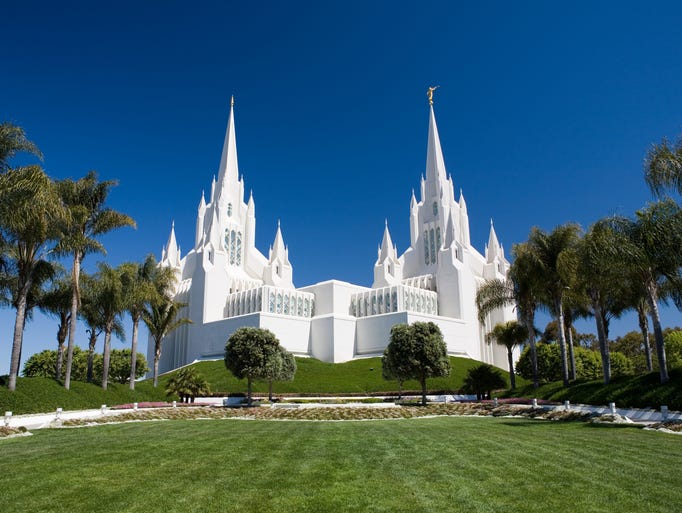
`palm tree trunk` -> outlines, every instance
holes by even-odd
[[[57,335],[58,346],[57,353],[57,358],[55,372],[55,379],[60,380],[62,375],[64,355],[64,346],[68,332],[68,326],[69,322],[67,314],[62,313],[60,316],[60,322]]]
[[[599,344],[602,362],[604,384],[609,384],[611,375],[610,349],[609,346],[604,325],[601,305],[599,301],[599,296],[595,293],[591,294],[592,302],[596,324]]]
[[[77,250],[74,254],[72,274],[73,291],[71,307],[69,331],[69,336],[67,352],[67,358],[64,386],[68,391],[70,388],[73,359],[73,354],[75,342],[75,336],[77,320],[77,316],[79,303],[79,285],[80,263],[80,254]]]
[[[135,389],[136,370],[136,361],[137,351],[138,335],[140,315],[137,315],[132,318],[133,324],[132,334],[131,353],[131,362],[130,385],[130,389],[133,390]]]
[[[153,374],[153,385],[155,389],[158,384],[158,370],[161,352],[161,343],[158,339],[155,343],[154,365]]]
[[[570,364],[570,379],[574,381],[577,379],[576,362],[575,357],[573,336],[572,333],[572,322],[568,321],[566,323],[567,340],[568,352]]]
[[[87,382],[92,383],[93,379],[94,354],[96,345],[97,337],[97,332],[94,328],[90,331],[88,351],[87,370]]]
[[[107,327],[105,331],[105,335],[103,357],[102,382],[102,388],[107,391],[110,360],[111,328]]]
[[[427,402],[426,395],[427,391],[426,384],[426,378],[425,374],[422,374],[420,379],[422,388],[422,406],[426,406]]]
[[[515,373],[514,371],[513,360],[512,348],[508,346],[508,352],[507,354],[508,358],[509,370],[511,386],[511,389],[514,390],[516,389]]]
[[[660,316],[657,303],[657,286],[655,282],[651,281],[646,285],[647,293],[647,301],[650,311],[656,344],[659,367],[660,381],[662,383],[666,383],[669,379],[667,367],[667,361],[665,351],[664,339],[660,322]]]
[[[536,390],[539,386],[538,369],[537,357],[536,338],[534,323],[534,315],[527,307],[523,312],[523,321],[527,329],[530,349],[533,381],[533,385]]]
[[[648,321],[644,305],[640,303],[637,307],[639,327],[642,334],[644,346],[646,360],[646,364],[648,372],[652,372],[653,368],[648,326]]]
[[[252,405],[252,381],[251,376],[247,377],[247,384],[248,382],[247,389],[247,405],[250,406]]]
[[[559,336],[559,341],[562,369],[562,378],[564,387],[568,387],[569,383],[568,364],[566,346],[566,338],[564,328],[564,322],[563,303],[562,294],[559,294],[555,300],[555,306],[557,314],[557,325]]]
[[[32,280],[29,278],[19,290],[16,306],[16,314],[11,355],[10,370],[8,385],[9,391],[15,391],[19,370],[21,355],[21,351],[23,340],[23,329],[25,322],[27,300],[28,292],[30,289]]]

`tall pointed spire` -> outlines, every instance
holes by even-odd
[[[444,245],[444,249],[450,248],[453,244],[455,240],[456,236],[452,215],[451,211],[448,215],[448,219],[445,232]]]
[[[445,185],[447,181],[447,176],[439,136],[432,104],[430,107],[430,113],[428,137],[427,150],[426,175],[427,188],[432,195],[436,196],[442,194],[442,189]]]
[[[236,143],[234,116],[234,96],[231,100],[230,111],[222,153],[219,169],[217,196],[219,199],[223,190],[230,184],[236,184],[239,178]]]
[[[497,256],[501,256],[501,249],[494,227],[492,219],[491,218],[489,238],[487,245],[487,262],[492,263]]]
[[[174,221],[173,221],[168,241],[166,245],[165,258],[171,266],[178,266],[180,263],[180,256],[175,234],[174,227]]]
[[[393,244],[388,227],[387,220],[385,222],[385,228],[381,245],[379,256],[379,262],[383,262],[386,258],[391,257],[395,259],[397,258],[397,252],[395,247]]]
[[[275,260],[279,257],[282,262],[288,264],[288,252],[286,248],[284,243],[280,225],[280,221],[278,219],[277,229],[275,237],[270,253],[270,257],[269,259],[272,264]]]

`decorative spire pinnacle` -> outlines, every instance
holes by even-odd
[[[233,107],[235,103],[234,96],[235,95],[231,95],[231,104],[230,102],[231,107]]]
[[[428,195],[426,199],[430,197],[440,197],[447,183],[447,176],[436,122],[433,108],[431,105],[430,112],[428,135],[427,152],[426,171],[427,191]]]
[[[456,235],[452,216],[452,212],[448,212],[448,219],[445,232],[444,244],[444,248],[446,249],[450,248],[453,244],[455,240]]]
[[[386,258],[391,257],[397,259],[396,249],[392,241],[389,230],[388,226],[387,219],[385,221],[385,228],[381,245],[379,256],[379,262],[383,262]]]
[[[171,231],[166,245],[165,258],[171,266],[175,266],[179,265],[180,261],[180,255],[176,239],[174,228],[174,221],[172,221]]]
[[[274,241],[271,247],[270,256],[270,260],[271,264],[279,257],[284,264],[288,263],[288,252],[283,241],[283,237],[281,231],[280,220],[278,220],[276,233]]]

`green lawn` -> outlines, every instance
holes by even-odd
[[[442,417],[438,418],[353,422],[293,422],[226,420],[208,420],[132,423],[78,429],[37,431],[33,436],[0,440],[0,503],[5,511],[38,512],[320,512],[557,512],[672,512],[682,502],[681,437],[629,428],[497,418]]]

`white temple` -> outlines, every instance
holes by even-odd
[[[283,346],[297,356],[307,356],[328,362],[342,362],[357,358],[381,355],[389,340],[391,327],[395,324],[429,320],[439,325],[450,354],[474,359],[507,368],[506,348],[486,341],[485,335],[496,323],[516,319],[511,307],[491,313],[484,326],[478,321],[475,300],[476,289],[487,279],[505,277],[509,265],[491,222],[489,240],[483,256],[471,246],[467,208],[463,195],[456,199],[452,179],[446,173],[434,112],[430,106],[425,180],[422,175],[419,202],[413,192],[410,204],[410,246],[400,257],[386,224],[374,271],[374,281],[371,288],[333,280],[298,288],[293,286],[293,270],[279,224],[267,257],[255,247],[255,204],[252,196],[244,203],[244,181],[239,175],[235,135],[234,106],[232,102],[217,181],[213,179],[209,203],[202,195],[198,208],[193,249],[181,258],[173,226],[160,263],[175,269],[178,276],[176,299],[188,305],[179,314],[192,320],[192,324],[181,326],[164,340],[159,371],[165,372],[199,359],[223,358],[226,341],[237,328],[247,326],[267,328],[276,334]],[[153,357],[153,346],[150,342],[148,351],[150,362]]]

